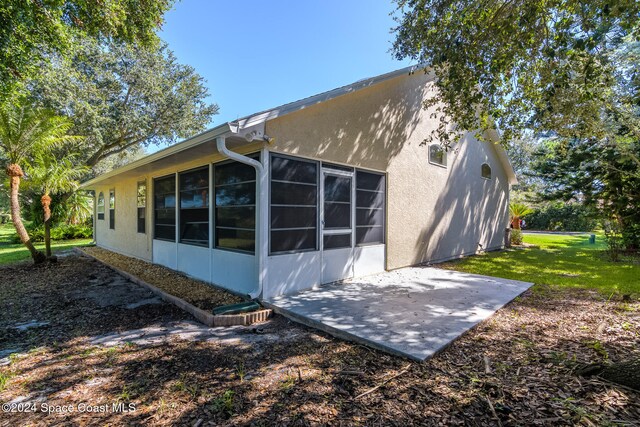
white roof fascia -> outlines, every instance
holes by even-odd
[[[363,79],[354,83],[283,105],[244,117],[237,120],[238,124],[242,127],[252,126],[258,123],[263,123],[267,121],[335,98],[376,84],[405,74],[411,74],[420,69],[424,69],[424,66],[414,65],[377,76]]]
[[[499,160],[500,160],[505,171],[510,185],[517,185],[518,183],[517,177],[509,159],[506,151],[504,147],[500,141],[501,137],[497,129],[492,129],[487,131],[489,135],[489,137],[494,143]]]
[[[216,138],[217,137],[231,132],[228,122],[201,133],[193,137],[187,139],[181,142],[144,157],[126,165],[98,176],[81,184],[80,188],[87,188],[109,178],[170,156]]]

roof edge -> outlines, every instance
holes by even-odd
[[[80,184],[80,189],[86,189],[104,180],[120,174],[162,159],[196,146],[217,137],[231,132],[231,125],[227,122],[182,141],[176,144],[163,149],[155,153],[148,155],[126,165],[100,175]]]
[[[303,109],[315,104],[327,101],[346,94],[362,89],[407,73],[411,74],[420,69],[425,69],[424,65],[413,65],[373,77],[365,78],[350,84],[273,108],[249,115],[233,121],[227,122],[166,148],[137,160],[129,164],[100,175],[82,183],[79,188],[86,189],[106,179],[167,157],[179,152],[196,146],[226,133],[236,134],[272,119]]]
[[[242,127],[252,126],[311,106],[323,102],[339,97],[382,82],[405,74],[412,74],[418,70],[428,68],[423,65],[413,65],[376,76],[362,79],[350,84],[343,86],[305,98],[246,116],[235,121]]]
[[[500,132],[496,129],[491,129],[487,131],[487,132],[494,143],[499,160],[500,160],[507,175],[509,185],[518,185],[518,180],[515,171],[510,161],[506,150],[500,141],[501,137]]]

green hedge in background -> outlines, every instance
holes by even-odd
[[[590,231],[596,228],[598,224],[596,217],[593,211],[583,205],[575,203],[555,203],[536,208],[533,213],[527,215],[523,218],[526,222],[526,229],[536,230],[559,231]]]
[[[87,238],[91,238],[93,231],[91,226],[81,225],[73,225],[61,224],[51,228],[51,240],[63,240]],[[44,227],[40,225],[38,226],[33,226],[27,227],[30,237],[33,242],[44,242]],[[15,243],[21,243],[18,235],[14,234],[11,240]]]

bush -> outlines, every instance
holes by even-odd
[[[640,249],[640,224],[634,223],[628,225],[621,230],[622,242],[627,251],[634,252],[638,252]]]
[[[72,225],[62,224],[52,227],[50,231],[51,240],[64,240],[86,238],[92,238],[92,227],[84,225]],[[27,227],[28,232],[32,242],[44,242],[44,226],[39,225],[37,226],[33,226]],[[12,238],[14,243],[20,243],[19,235],[15,234]]]
[[[511,229],[510,238],[511,244],[514,245],[521,245],[523,242],[523,235],[521,230],[517,229]]]
[[[596,216],[592,210],[580,204],[574,203],[567,204],[563,203],[554,203],[535,209],[534,212],[529,214],[524,217],[527,229],[555,231],[592,231],[597,225],[597,221]]]

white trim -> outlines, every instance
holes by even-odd
[[[173,155],[211,140],[218,136],[229,132],[229,122],[196,135],[181,142],[144,157],[124,166],[98,176],[81,184],[80,188],[87,188],[93,186],[106,179],[137,168],[162,159]]]
[[[426,67],[418,65],[411,66],[373,77],[362,79],[350,84],[318,94],[289,103],[270,109],[255,113],[237,120],[238,125],[242,128],[265,122],[308,107],[317,104],[345,95],[376,84],[402,75],[411,74]]]

